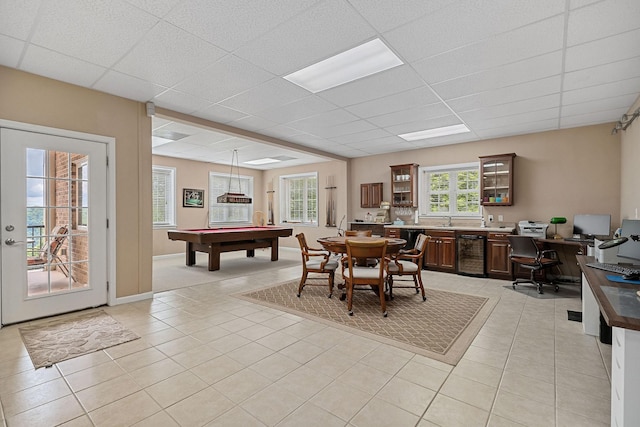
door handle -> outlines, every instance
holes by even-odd
[[[5,244],[9,246],[11,246],[15,244],[17,244],[26,243],[23,241],[15,241],[14,239],[10,238],[9,238],[5,240]]]

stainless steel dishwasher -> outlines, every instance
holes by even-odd
[[[486,277],[486,265],[485,261],[486,241],[486,236],[475,234],[461,234],[457,236],[457,273],[463,275],[478,277]]]

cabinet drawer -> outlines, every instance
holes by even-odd
[[[398,228],[385,228],[384,231],[384,235],[385,237],[394,238],[400,238],[400,229]]]
[[[489,233],[488,234],[488,239],[497,240],[508,240],[508,236],[512,234],[510,233],[497,233],[491,232]]]

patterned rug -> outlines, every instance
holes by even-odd
[[[23,341],[35,368],[48,367],[59,362],[140,338],[136,334],[126,329],[112,317],[100,310],[98,311],[84,312],[79,314],[67,315],[57,319],[19,328]]]
[[[388,318],[382,316],[378,297],[371,291],[354,291],[353,309],[355,314],[348,317],[346,302],[339,299],[341,291],[335,290],[333,298],[327,298],[328,288],[317,286],[306,286],[300,298],[296,297],[298,281],[291,281],[285,283],[255,291],[236,295],[238,297],[323,322],[335,327],[339,327],[452,365],[456,365],[490,314],[499,298],[490,298],[460,293],[430,289],[426,289],[427,301],[423,302],[421,296],[411,289],[394,289],[394,300],[387,302]]]

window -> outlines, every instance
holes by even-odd
[[[318,222],[318,198],[317,173],[306,174],[282,176],[280,178],[281,204],[280,210],[282,223],[294,223],[317,226]]]
[[[175,226],[175,212],[176,208],[175,197],[175,168],[157,166],[153,166],[152,171],[152,204],[153,226]]]
[[[420,215],[433,216],[478,216],[480,211],[480,195],[479,164],[474,162],[469,164],[450,165],[439,167],[424,167],[419,169],[420,181]]]
[[[77,196],[78,212],[77,225],[86,227],[88,224],[88,181],[89,177],[88,170],[88,163],[84,162],[77,166],[77,177],[79,190]]]
[[[217,203],[217,197],[227,192],[242,193],[253,199],[253,177],[247,176],[239,176],[235,175],[232,177],[228,174],[209,172],[209,220],[210,224],[230,223],[250,223],[253,215],[253,204],[241,204]]]

